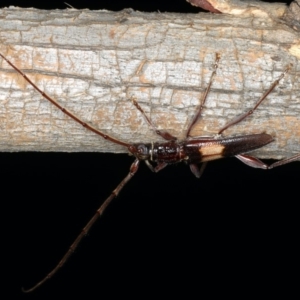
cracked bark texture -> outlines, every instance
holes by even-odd
[[[216,134],[219,128],[235,116],[251,108],[272,83],[276,80],[288,65],[292,64],[291,70],[252,116],[238,125],[225,131],[224,136],[265,132],[273,135],[276,141],[255,152],[258,157],[279,159],[299,152],[300,130],[300,33],[279,19],[268,16],[243,15],[181,14],[142,13],[129,10],[119,12],[79,10],[71,9],[66,10],[44,11],[33,9],[7,8],[0,10],[0,52],[20,68],[44,91],[83,120],[95,126],[105,133],[126,142],[145,142],[161,140],[147,125],[140,113],[132,104],[130,98],[135,97],[148,115],[159,128],[167,130],[180,139],[184,139],[185,132],[208,82],[212,71],[216,53],[220,53],[221,59],[202,117],[191,134],[195,136]],[[5,62],[0,60],[0,151],[63,151],[72,152],[87,151],[110,152],[128,152],[124,148],[105,140],[77,124],[48,102]]]

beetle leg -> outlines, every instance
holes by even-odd
[[[164,168],[168,165],[167,163],[163,162],[158,163],[154,168],[148,160],[145,160],[146,165],[147,165],[152,172],[156,173],[163,169]]]
[[[200,178],[202,175],[206,166],[207,166],[207,162],[203,162],[205,163],[202,163],[200,170],[197,164],[191,164],[189,165],[192,172],[195,176],[195,177]]]
[[[178,139],[169,133],[169,132],[162,130],[157,129],[157,128],[150,119],[145,113],[144,111],[138,103],[134,97],[131,98],[131,99],[134,105],[143,115],[145,119],[149,125],[153,130],[156,134],[169,141],[172,140],[174,141]]]
[[[276,162],[270,165],[267,164],[263,162],[257,158],[247,155],[241,154],[240,155],[236,155],[235,157],[242,161],[245,164],[251,167],[255,168],[266,169],[270,169],[287,164],[288,163],[299,160],[300,162],[300,154],[297,154],[289,158],[283,159]]]

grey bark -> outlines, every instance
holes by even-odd
[[[18,66],[44,91],[83,120],[95,126],[105,133],[126,142],[141,142],[160,141],[161,139],[153,133],[141,115],[132,104],[130,98],[135,97],[157,126],[182,139],[210,78],[216,53],[221,55],[219,66],[201,118],[192,132],[193,136],[207,135],[212,136],[233,117],[252,107],[265,91],[280,75],[288,65],[293,64],[290,71],[256,112],[244,122],[225,131],[224,136],[265,132],[274,135],[275,142],[257,151],[256,155],[262,158],[276,158],[287,157],[299,152],[300,130],[300,35],[298,31],[273,15],[250,14],[236,15],[143,13],[127,10],[117,13],[107,11],[69,10],[42,11],[34,9],[9,8],[0,10],[0,52]],[[107,141],[83,128],[53,106],[31,87],[6,62],[0,60],[0,151],[69,151],[128,152],[124,148]]]

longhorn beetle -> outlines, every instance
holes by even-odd
[[[266,133],[235,136],[226,138],[218,136],[214,137],[191,137],[190,133],[193,127],[201,115],[208,93],[210,89],[219,64],[220,55],[216,54],[214,69],[211,75],[208,86],[203,94],[199,107],[187,130],[184,141],[177,141],[176,137],[166,131],[158,130],[134,98],[131,99],[133,104],[141,113],[150,127],[154,130],[156,134],[163,138],[166,142],[144,143],[138,143],[130,144],[117,139],[103,133],[94,127],[86,123],[69,111],[63,107],[55,100],[41,90],[19,69],[11,62],[0,53],[0,56],[13,68],[36,90],[46,99],[67,115],[84,127],[99,135],[103,138],[127,148],[129,153],[135,157],[128,174],[117,186],[99,208],[77,237],[63,257],[50,273],[30,289],[22,290],[25,292],[30,292],[34,290],[54,275],[60,267],[62,267],[83,238],[88,232],[97,219],[102,215],[106,208],[110,203],[137,172],[140,162],[143,160],[152,172],[158,172],[170,164],[184,162],[189,165],[192,172],[197,178],[200,178],[208,161],[219,159],[225,157],[234,156],[247,165],[251,167],[263,169],[271,169],[295,161],[300,160],[300,153],[293,156],[268,165],[260,160],[245,153],[264,146],[274,141],[273,137]],[[221,135],[228,128],[244,120],[247,116],[251,115],[274,89],[289,70],[290,65],[286,69],[261,97],[252,109],[230,121],[218,131],[218,135]],[[201,168],[197,167],[199,163],[202,163]]]

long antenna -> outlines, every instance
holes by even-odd
[[[22,288],[23,293],[27,293],[32,292],[53,276],[66,262],[72,254],[85,235],[89,232],[90,229],[97,220],[100,218],[107,207],[115,197],[117,197],[120,192],[123,188],[130,180],[134,176],[138,169],[140,161],[139,159],[135,159],[130,168],[130,170],[126,177],[122,180],[116,188],[98,209],[94,215],[85,226],[69,248],[68,250],[59,262],[53,269],[50,273],[47,274],[44,278],[31,288],[27,289]]]
[[[64,113],[70,117],[75,121],[91,131],[99,135],[103,138],[117,144],[124,146],[128,148],[131,145],[129,144],[121,141],[103,133],[94,127],[84,122],[78,117],[62,106],[55,100],[52,98],[38,87],[19,69],[16,66],[0,53],[0,56],[14,69],[35,89],[46,99],[49,101]]]

